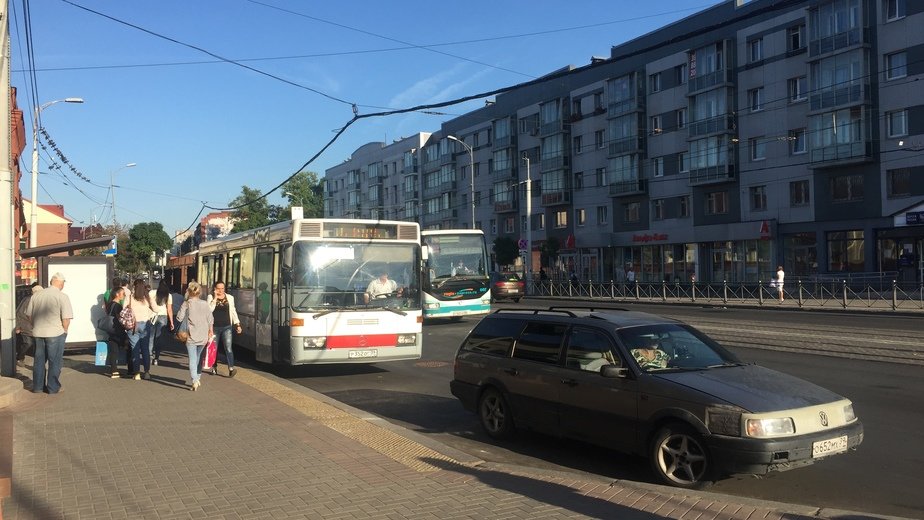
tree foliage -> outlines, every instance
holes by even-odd
[[[495,259],[498,265],[505,266],[514,264],[519,255],[519,250],[517,242],[512,238],[504,236],[500,236],[495,239],[493,243],[493,250],[495,255]]]
[[[118,253],[116,257],[116,265],[119,270],[131,273],[147,272],[154,266],[154,257],[159,256],[172,247],[173,243],[170,236],[165,232],[161,223],[154,222],[138,223],[130,229],[126,239],[120,239],[118,243]]]
[[[85,228],[82,239],[89,239],[107,236],[116,236],[118,245],[122,245],[128,242],[129,231],[126,226],[119,224],[114,226],[110,225],[95,224]],[[94,247],[81,250],[78,254],[80,256],[99,256],[103,254],[105,247]]]
[[[285,220],[291,217],[291,206],[303,206],[303,218],[318,218],[323,217],[323,184],[315,172],[307,171],[297,172],[294,177],[284,184],[281,192],[288,202],[288,206],[280,213],[281,220]]]
[[[267,225],[276,221],[275,217],[279,212],[279,206],[272,207],[263,195],[261,190],[244,185],[240,195],[229,202],[229,207],[238,208],[232,211],[234,222],[233,232],[245,231]]]

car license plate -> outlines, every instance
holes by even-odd
[[[377,349],[366,349],[364,350],[350,350],[347,356],[351,359],[360,358],[372,358],[377,357]]]
[[[511,289],[507,292],[512,293],[519,293],[519,290],[517,289]]]
[[[817,458],[846,451],[848,446],[848,436],[842,436],[840,437],[814,442],[812,448],[812,457]]]

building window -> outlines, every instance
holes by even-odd
[[[663,130],[662,122],[662,118],[659,114],[650,118],[651,134],[656,135],[661,134]]]
[[[596,186],[606,186],[606,173],[605,168],[597,168],[595,171],[595,180]]]
[[[728,214],[728,193],[724,191],[719,191],[717,192],[712,192],[707,194],[705,201],[705,213],[708,215],[713,215]]]
[[[594,109],[595,113],[604,109],[603,100],[603,92],[597,92],[593,94]]]
[[[690,215],[690,200],[689,196],[680,196],[679,199],[679,216],[682,218],[688,218]]]
[[[787,29],[787,51],[794,51],[803,48],[805,45],[805,24],[791,27]]]
[[[661,92],[661,73],[656,73],[649,75],[649,80],[650,92],[652,93]]]
[[[789,131],[790,153],[793,155],[802,154],[806,152],[806,132],[805,128],[800,128]]]
[[[677,110],[676,114],[677,116],[676,121],[677,129],[681,129],[685,127],[687,122],[687,108],[682,108]]]
[[[764,160],[766,156],[766,144],[763,136],[754,138],[750,138],[749,141],[750,161],[755,161]]]
[[[897,20],[906,16],[906,0],[883,0],[883,10],[887,21],[889,22]]]
[[[577,226],[584,226],[586,222],[586,212],[584,208],[580,208],[575,210],[575,217]]]
[[[845,272],[849,271],[860,272],[865,271],[864,238],[864,230],[851,230],[849,231],[831,232],[827,234],[828,256],[829,262],[828,271],[833,272]]]
[[[555,214],[555,228],[563,228],[567,227],[568,221],[568,211],[556,211]]]
[[[690,166],[689,160],[689,156],[688,152],[680,152],[678,158],[679,166],[679,170],[681,173],[685,173],[689,172]]]
[[[907,197],[911,195],[911,168],[902,168],[887,171],[887,196],[890,198],[896,198]]]
[[[584,182],[583,181],[583,172],[576,172],[574,175],[574,188],[575,190],[579,190],[583,189]]]
[[[801,180],[799,181],[794,181],[789,183],[790,193],[790,206],[795,207],[806,206],[810,204],[809,180]]]
[[[832,200],[835,202],[851,202],[862,201],[864,197],[864,187],[863,176],[859,174],[853,174],[851,175],[842,175],[836,176],[831,179],[831,186]]]
[[[583,140],[581,135],[573,137],[573,150],[575,155],[582,153],[583,144]]]
[[[640,221],[640,204],[637,202],[633,202],[624,204],[624,221],[627,223],[636,223]]]
[[[752,211],[762,211],[767,209],[767,199],[766,186],[755,186],[749,188],[749,195]]]
[[[538,216],[538,224],[537,229],[540,230],[544,230],[545,228],[545,214],[541,212]]]
[[[504,220],[504,232],[508,234],[515,232],[515,217],[506,217]]]
[[[606,146],[605,139],[605,135],[604,130],[597,130],[594,134],[594,140],[596,149],[602,149]]]
[[[762,39],[756,39],[748,42],[748,61],[751,63],[757,62],[763,59]]]
[[[579,116],[582,114],[581,107],[581,99],[573,99],[572,102],[572,115],[575,116]]]
[[[676,83],[679,85],[686,84],[688,79],[688,71],[687,64],[685,63],[675,67],[676,79]]]
[[[894,137],[903,136],[908,134],[907,110],[900,110],[898,111],[893,111],[886,114],[888,137]]]
[[[748,91],[748,101],[751,112],[763,110],[763,88],[758,88],[752,89]]]
[[[652,173],[653,177],[663,177],[664,173],[664,162],[663,157],[657,157],[652,159]]]
[[[652,220],[664,220],[664,199],[657,199],[652,201]]]
[[[885,56],[886,66],[886,79],[891,80],[903,78],[907,75],[907,58],[905,51],[895,53]]]
[[[788,89],[790,102],[796,102],[805,101],[807,98],[807,76],[801,76],[796,78],[792,78],[788,80]]]
[[[497,223],[496,219],[490,219],[489,222],[490,228],[490,232],[493,236],[497,234]]]

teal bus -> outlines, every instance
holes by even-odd
[[[470,229],[456,229],[454,230],[421,230],[421,238],[425,260],[423,276],[423,315],[425,319],[438,318],[448,318],[459,319],[466,316],[481,316],[490,313],[491,297],[489,274],[489,260],[483,231]]]

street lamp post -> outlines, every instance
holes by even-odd
[[[114,175],[120,171],[124,169],[136,166],[136,163],[128,163],[117,169],[110,172],[110,187],[112,202],[112,217],[113,233],[115,233],[116,221],[116,209],[115,196]]]
[[[527,275],[530,271],[531,265],[532,246],[531,233],[532,229],[531,216],[531,204],[532,206],[530,167],[530,160],[528,156],[524,155],[522,158],[526,165],[526,220],[526,233],[527,251],[526,258],[527,262],[526,271]]]
[[[462,140],[452,135],[447,135],[447,138],[460,144],[469,152],[470,160],[470,186],[471,220],[471,228],[475,230],[475,202],[474,179],[474,169],[473,148]]]
[[[38,152],[38,128],[40,121],[41,111],[55,104],[63,102],[68,103],[82,103],[85,101],[81,98],[72,97],[48,102],[41,105],[36,105],[34,109],[33,130],[32,170],[31,187],[31,210],[30,233],[30,247],[33,248],[37,246],[37,217],[38,213],[37,209],[38,205],[37,201],[38,183],[38,161],[39,157]]]

